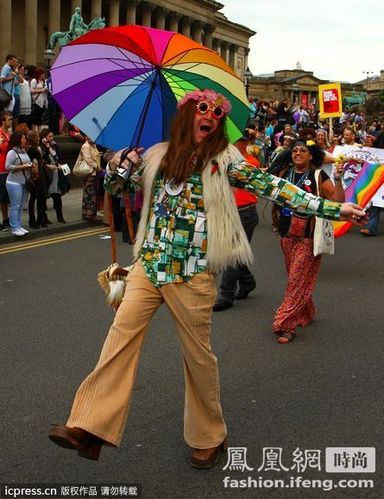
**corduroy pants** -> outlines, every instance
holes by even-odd
[[[224,440],[226,433],[220,402],[217,360],[211,350],[210,335],[212,308],[216,295],[216,289],[213,275],[208,273],[199,273],[187,282],[170,284],[157,288],[148,280],[140,261],[129,274],[124,298],[118,310],[103,347],[100,358],[94,370],[83,382],[77,392],[67,426],[81,428],[116,446],[120,445],[128,413],[140,355],[149,322],[153,315],[164,301],[167,305],[174,319],[177,333],[181,344],[185,383],[184,436],[185,440],[191,447],[204,449],[217,446]]]

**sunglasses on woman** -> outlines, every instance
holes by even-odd
[[[213,104],[209,103],[206,101],[199,101],[196,106],[197,111],[202,115],[206,114],[210,110],[212,115],[215,119],[220,119],[224,117],[225,113],[222,107],[220,106],[215,107]]]

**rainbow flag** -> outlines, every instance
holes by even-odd
[[[345,201],[356,203],[363,207],[365,207],[384,182],[384,163],[374,163],[364,162],[360,171],[349,187],[345,190]],[[349,222],[333,222],[335,237],[339,237],[346,233],[354,225]]]

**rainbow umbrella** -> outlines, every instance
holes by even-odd
[[[248,102],[242,81],[217,53],[178,33],[133,25],[91,31],[63,47],[51,69],[52,93],[68,120],[79,128],[100,145],[116,150],[129,146],[142,146],[146,148],[156,143],[167,139],[171,120],[176,110],[177,101],[190,91],[209,88],[224,95],[231,101],[232,110],[226,121],[226,132],[230,141],[234,142],[241,137],[248,115]]]

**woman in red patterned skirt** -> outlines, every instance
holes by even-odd
[[[272,327],[274,332],[278,335],[277,342],[282,343],[288,343],[294,339],[297,326],[305,327],[314,320],[315,312],[312,296],[321,263],[321,256],[313,256],[313,241],[314,217],[302,215],[287,208],[279,208],[278,229],[281,236],[281,247],[284,255],[288,278],[288,282],[283,301],[275,315]],[[324,154],[312,139],[299,139],[295,144],[292,150],[292,165],[281,171],[279,176],[289,180],[306,191],[333,201],[344,201],[344,192],[341,181],[339,167],[335,173],[335,185],[324,171],[319,172],[319,194],[315,178],[315,170],[321,166]]]

